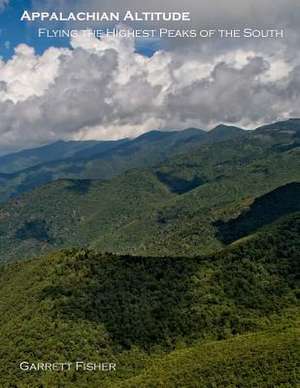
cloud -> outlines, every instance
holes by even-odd
[[[225,0],[184,0],[153,0],[149,2],[142,2],[138,0],[79,0],[75,2],[68,0],[32,0],[33,9],[69,12],[83,11],[117,11],[121,13],[129,9],[133,11],[163,11],[167,12],[178,11],[188,11],[191,15],[191,22],[170,22],[166,23],[148,22],[131,23],[131,26],[135,26],[147,28],[156,28],[160,26],[180,29],[187,28],[206,29],[211,28],[215,29],[222,28],[248,28],[268,29],[272,28],[283,29],[285,33],[285,39],[272,40],[248,39],[197,39],[170,39],[164,38],[161,43],[164,48],[173,51],[181,51],[183,56],[189,50],[201,52],[202,56],[210,56],[216,53],[226,53],[234,49],[253,50],[261,51],[271,54],[278,51],[282,51],[287,59],[293,60],[296,56],[300,56],[298,48],[300,44],[300,0]],[[81,28],[99,27],[99,23],[80,23]],[[79,24],[72,24],[73,28],[77,28]]]
[[[36,56],[33,48],[23,44],[21,44],[15,48],[15,54],[12,59],[5,63],[4,61],[0,61],[0,81],[6,87],[1,89],[0,90],[0,101],[7,100],[9,99],[14,102],[25,100],[32,96],[41,96],[48,88],[50,84],[54,79],[58,71],[59,63],[59,57],[63,54],[68,55],[70,50],[59,50],[52,47],[41,56]]]
[[[100,40],[81,35],[71,41],[71,48],[50,48],[41,55],[37,55],[32,48],[26,45],[17,46],[13,59],[0,62],[0,151],[5,151],[32,146],[60,139],[112,139],[137,135],[155,128],[172,128],[179,129],[191,126],[207,128],[222,122],[246,126],[252,126],[290,116],[299,116],[300,88],[300,68],[296,59],[286,58],[282,50],[272,53],[246,48],[235,47],[225,52],[221,50],[210,55],[203,55],[202,50],[173,51],[158,51],[150,59],[135,52],[135,43],[133,39],[121,39],[107,38]]]

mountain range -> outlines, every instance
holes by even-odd
[[[116,141],[60,142],[4,156],[0,160],[0,325],[1,356],[0,385],[22,387],[181,387],[296,387],[300,378],[299,367],[300,357],[297,341],[299,334],[300,166],[300,119],[292,119],[249,130],[221,125],[209,132],[192,128],[182,131],[150,132],[135,139],[124,139]],[[117,371],[112,373],[79,373],[75,371],[27,373],[19,369],[17,363],[21,360],[59,362],[80,360],[117,363]]]
[[[274,139],[278,138],[279,145],[286,147],[299,145],[299,119],[292,119],[285,122],[281,122],[259,128],[254,131],[247,131],[232,126],[220,125],[210,131],[205,131],[193,128],[181,131],[173,131],[163,132],[155,131],[149,132],[135,139],[125,139],[114,141],[73,141],[65,142],[61,141],[35,149],[22,151],[12,154],[0,157],[0,202],[4,202],[10,198],[31,190],[43,184],[59,179],[109,179],[126,171],[135,168],[151,167],[161,163],[175,155],[190,152],[205,144],[211,144],[239,138],[257,137],[264,134],[266,142],[270,136]]]
[[[130,169],[152,166],[159,163],[176,154],[189,151],[201,144],[221,141],[229,138],[233,138],[244,133],[240,128],[220,126],[209,132],[191,128],[183,131],[167,132],[151,131],[133,140],[125,139],[117,141],[107,141],[65,142],[61,141],[39,148],[20,152],[0,157],[0,177],[2,185],[0,192],[0,202],[28,191],[43,184],[62,178],[81,179],[108,179]]]
[[[170,146],[172,137],[180,137],[176,149],[182,149],[192,144],[189,152],[180,152],[151,167],[144,168],[145,158],[141,162],[142,167],[128,170],[107,180],[63,178],[43,185],[43,181],[35,181],[36,188],[3,204],[0,208],[0,258],[5,261],[11,258],[35,255],[55,249],[77,246],[90,247],[121,254],[191,256],[200,252],[209,253],[224,246],[226,239],[220,235],[221,225],[228,223],[255,204],[256,199],[269,193],[268,201],[271,205],[277,188],[287,186],[278,193],[284,203],[288,191],[292,198],[298,198],[299,166],[299,126],[296,120],[294,130],[271,130],[263,128],[252,132],[238,131],[239,135],[228,139],[223,134],[227,127],[218,127],[213,141],[198,145],[190,139],[191,131],[195,135],[195,130],[164,134],[153,132],[119,147],[132,148],[137,143],[142,144],[141,149],[129,157],[137,163],[143,152],[152,157],[155,153],[148,150],[156,145],[157,149]],[[112,157],[121,161],[129,155],[117,151]],[[252,232],[267,223],[268,219],[256,225],[252,216]],[[298,203],[295,199],[290,208],[296,212]],[[46,165],[39,165],[28,170],[43,169]],[[288,208],[282,211],[282,215],[287,212]],[[100,162],[98,157],[93,163]],[[244,234],[236,232],[238,237]],[[87,165],[92,162],[88,158]]]

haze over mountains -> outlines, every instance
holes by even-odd
[[[46,147],[48,158],[60,157],[58,161],[42,163],[16,173],[1,185],[2,201],[17,192],[19,197],[2,205],[0,209],[0,255],[3,260],[26,254],[31,255],[63,247],[87,246],[118,253],[146,255],[193,255],[202,252],[211,252],[222,247],[227,238],[219,234],[217,226],[247,210],[256,199],[269,193],[265,205],[272,204],[273,193],[282,197],[276,202],[285,201],[288,194],[292,199],[291,210],[283,208],[281,215],[298,210],[298,187],[300,166],[299,161],[299,120],[291,120],[250,131],[245,131],[232,127],[220,126],[209,133],[193,129],[180,132],[151,132],[136,139],[104,143],[59,143]],[[33,155],[42,159],[43,152],[39,149],[25,152],[25,158]],[[249,232],[275,220],[279,216],[253,226],[248,226]],[[66,149],[66,155],[74,154],[64,160],[53,150]],[[20,163],[20,153],[10,158],[11,167],[16,159]],[[244,235],[239,227],[234,240]]]
[[[61,178],[82,179],[108,179],[125,171],[134,168],[142,168],[157,165],[173,155],[186,152],[190,152],[203,144],[215,143],[240,137],[255,137],[268,131],[268,127],[263,127],[251,132],[230,126],[221,125],[208,132],[196,129],[188,129],[184,131],[166,132],[152,131],[132,140],[126,139],[115,141],[59,142],[39,148],[20,152],[0,157],[0,203],[41,185]],[[274,129],[281,127],[280,136],[286,135],[286,141],[299,142],[299,120],[293,119],[286,122],[272,124]],[[283,133],[287,126],[292,133]],[[271,136],[275,138],[275,130]]]

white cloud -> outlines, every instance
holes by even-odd
[[[148,58],[136,53],[133,40],[108,38],[101,40],[80,36],[72,40],[70,49],[51,48],[40,56],[35,54],[33,49],[25,44],[16,48],[14,57],[8,62],[0,62],[0,150],[6,150],[27,147],[60,139],[86,139],[90,138],[109,139],[132,136],[157,128],[182,128],[190,126],[209,127],[220,122],[229,122],[242,125],[255,125],[290,115],[299,115],[300,89],[300,72],[295,61],[286,60],[282,51],[271,54],[235,47],[226,52],[216,52],[212,55],[203,55],[202,51],[188,50],[184,55],[179,51],[157,51],[153,57]]]
[[[17,46],[13,58],[6,62],[0,60],[0,82],[5,85],[5,89],[0,90],[0,101],[10,100],[14,102],[25,100],[32,96],[41,96],[47,89],[50,83],[54,81],[59,65],[59,58],[63,53],[66,55],[70,54],[69,50],[50,48],[41,56],[35,55],[33,48],[23,44]]]

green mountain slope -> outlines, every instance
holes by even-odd
[[[103,148],[108,148],[111,142],[83,141],[60,141],[40,147],[21,151],[0,157],[0,173],[14,173],[34,166],[40,164],[57,160],[60,160],[72,157],[80,152],[87,153],[87,151],[100,143]]]
[[[271,131],[275,130],[282,131],[286,131],[290,132],[290,131],[299,133],[300,131],[300,119],[298,118],[291,118],[291,119],[284,121],[277,122],[260,127],[256,130],[261,131]]]
[[[218,126],[209,135],[193,128],[179,133],[154,131],[120,145],[95,143],[75,152],[70,158],[39,165],[20,172],[0,175],[0,186],[3,197],[16,193],[26,192],[0,206],[0,387],[167,387],[261,387],[295,387],[300,379],[299,329],[300,173],[299,142],[299,119],[262,127],[248,133],[234,127]],[[21,371],[19,362],[78,362],[116,362],[117,370],[110,372],[90,372],[67,370],[61,372]],[[68,179],[57,179],[67,174]]]
[[[239,384],[243,386],[274,386],[278,384],[294,384],[297,380],[296,364],[299,360],[294,329],[296,322],[296,306],[299,295],[299,285],[300,213],[288,217],[250,239],[209,257],[185,258],[148,258],[99,254],[83,250],[70,250],[35,259],[2,266],[0,272],[0,316],[1,364],[0,385],[37,386],[111,387],[124,386],[182,386],[184,380],[189,387],[196,381],[229,386]],[[62,373],[26,372],[19,370],[18,361],[65,361],[73,362],[77,360],[117,362],[117,371],[112,374],[67,372]]]
[[[54,248],[72,246],[87,246],[101,235],[108,234],[113,234],[116,228],[122,228],[140,217],[145,212],[151,213],[164,199],[172,196],[164,185],[159,183],[155,177],[149,172],[139,173],[134,171],[108,182],[90,181],[58,181],[44,186],[16,200],[13,200],[0,208],[0,257],[6,259],[24,256],[24,252],[27,257],[34,254],[46,252]]]
[[[216,127],[212,129],[209,133],[210,142],[214,142],[230,140],[240,136],[244,134],[244,130],[240,128],[234,126],[230,126],[222,124],[221,124]]]
[[[170,131],[166,132],[152,131],[132,140],[128,139],[123,139],[115,141],[58,141],[38,148],[28,149],[13,153],[4,156],[0,156],[0,173],[11,174],[39,165],[51,162],[57,162],[61,165],[63,160],[70,160],[65,163],[73,162],[74,163],[78,160],[84,160],[101,158],[103,154],[107,155],[114,150],[118,153],[132,153],[146,143],[156,142],[161,147],[167,147],[166,140],[171,143],[171,147],[177,146],[179,142],[185,143],[186,142],[190,143],[192,140],[199,144],[200,139],[204,142],[214,142],[233,138],[243,134],[243,130],[239,128],[220,125],[208,133],[195,128],[190,128],[179,132]]]
[[[275,221],[284,215],[295,212],[300,211],[300,183],[290,183],[274,190],[256,199],[247,210],[243,211],[239,216],[226,222],[220,221],[215,223],[218,229],[218,237],[227,244],[253,233],[258,229]]]
[[[130,141],[125,139],[120,141],[104,142],[59,142],[52,145],[33,150],[29,150],[0,158],[0,171],[6,172],[19,170],[6,176],[6,182],[0,188],[0,203],[10,198],[31,190],[36,187],[61,178],[76,179],[107,179],[131,168],[149,166],[164,160],[168,155],[183,149],[188,149],[202,140],[206,134],[199,130],[192,129],[180,132],[164,132],[153,131]],[[33,166],[26,169],[29,165]]]
[[[110,386],[135,388],[142,387],[165,387],[169,388],[182,387],[198,388],[213,387],[273,387],[277,386],[288,387],[296,387],[300,379],[300,374],[298,363],[300,358],[297,343],[300,333],[299,327],[285,328],[280,331],[275,326],[268,331],[254,334],[238,336],[233,339],[199,345],[176,351],[167,356],[155,360],[138,376],[126,380],[119,384],[114,384]]]
[[[192,256],[200,252],[209,253],[224,246],[218,234],[217,222],[226,222],[237,217],[248,209],[255,199],[289,183],[300,181],[300,161],[298,148],[283,150],[274,149],[274,141],[261,139],[259,134],[258,138],[240,138],[198,147],[195,151],[171,158],[159,166],[145,170],[133,170],[105,182],[89,180],[78,181],[72,180],[57,181],[39,188],[17,199],[12,200],[0,207],[0,256],[2,260],[32,255],[63,247],[78,246],[90,246],[98,249],[125,254],[152,255],[187,255]]]
[[[129,252],[151,254],[193,255],[197,252],[210,252],[222,246],[218,238],[215,224],[216,220],[234,218],[247,208],[257,197],[273,190],[280,185],[299,180],[299,157],[288,157],[282,164],[274,158],[262,163],[268,170],[267,174],[256,173],[255,163],[239,170],[233,169],[229,176],[220,179],[216,178],[192,190],[181,195],[177,195],[162,204],[154,213],[144,213],[143,217],[123,227],[116,229],[111,236],[100,236],[93,244],[98,248],[123,252]],[[134,236],[134,241],[129,241],[128,236]]]
[[[221,125],[208,132],[192,128],[182,131],[170,131],[166,132],[152,131],[132,140],[125,139],[117,141],[89,142],[59,142],[35,149],[22,151],[15,154],[0,157],[0,173],[6,173],[5,182],[2,180],[0,188],[0,202],[5,202],[8,198],[17,196],[41,185],[59,179],[109,179],[130,169],[147,167],[156,165],[175,155],[186,152],[191,152],[202,144],[211,144],[239,138],[256,138],[272,147],[278,152],[299,147],[300,142],[299,119],[293,119],[283,122],[276,123],[259,128],[255,131],[245,131],[236,127]]]
[[[132,140],[123,140],[112,142],[99,142],[94,145],[88,143],[84,149],[85,142],[58,143],[41,149],[25,151],[29,155],[43,154],[38,158],[19,158],[18,155],[7,156],[9,163],[14,166],[9,169],[5,163],[0,158],[0,172],[2,164],[4,173],[10,171],[18,166],[31,164],[34,166],[16,172],[6,177],[10,180],[0,187],[0,203],[10,198],[57,179],[109,179],[126,171],[133,168],[141,168],[156,165],[172,155],[193,150],[202,143],[212,143],[245,135],[245,131],[239,129],[231,130],[229,126],[227,131],[220,134],[218,130],[209,132],[191,128],[183,131],[167,132],[152,131]],[[58,151],[65,148],[70,149],[69,152]],[[52,152],[48,152],[46,148],[51,148]],[[52,155],[56,153],[56,159]],[[68,157],[72,150],[72,155]],[[76,153],[75,148],[79,149]],[[46,159],[50,160],[47,164]]]

